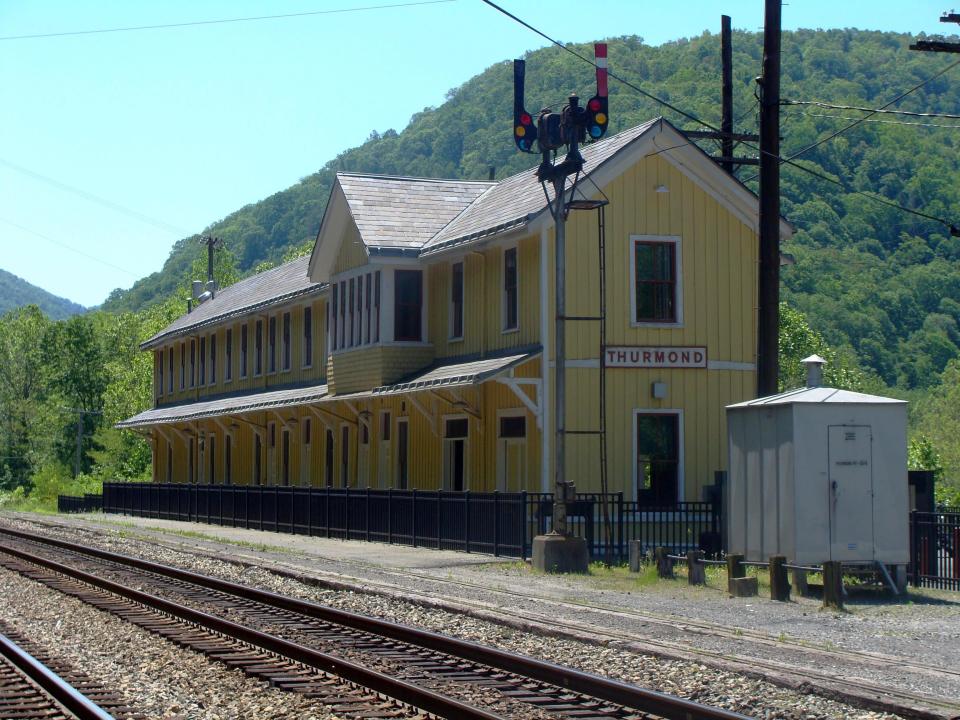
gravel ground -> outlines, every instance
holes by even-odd
[[[185,552],[134,539],[129,530],[111,530],[99,536],[98,544],[104,548],[133,554],[282,593],[316,600],[335,607],[369,614],[474,640],[632,682],[643,686],[731,709],[760,718],[814,719],[827,718],[892,718],[896,716],[860,710],[837,702],[779,687],[767,682],[712,668],[700,663],[665,660],[612,647],[605,647],[531,634],[459,614],[447,613],[382,595],[325,589],[280,576],[264,568],[200,556],[190,551]],[[90,531],[61,529],[50,533],[66,538],[92,542]],[[524,571],[513,565],[492,570],[494,578],[506,578]],[[195,538],[188,540],[167,536],[166,541],[181,541],[191,545],[203,544]],[[422,593],[424,581],[412,576],[410,580]],[[234,552],[250,556],[251,548],[233,548]],[[285,563],[290,559],[281,554],[272,561]],[[482,576],[488,583],[491,570],[485,569]],[[480,579],[476,570],[471,570],[475,582]],[[358,568],[352,564],[348,569],[356,575]],[[221,550],[221,556],[229,555],[229,550]],[[216,528],[205,528],[206,532],[215,532]]]
[[[0,567],[0,616],[10,625],[31,638],[40,646],[54,650],[74,665],[122,694],[129,706],[152,718],[211,720],[244,719],[306,720],[336,718],[322,706],[299,696],[270,688],[266,683],[250,679],[240,671],[228,669],[83,603]]]

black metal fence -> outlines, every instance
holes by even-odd
[[[74,496],[58,495],[58,512],[63,513],[70,513],[93,512],[102,510],[102,496],[98,494],[86,494],[82,496]]]
[[[174,520],[179,520],[334,538],[383,542],[524,558],[531,556],[531,538],[552,528],[553,498],[550,494],[380,490],[273,486],[246,486],[132,483],[104,483],[103,506],[105,512]],[[646,508],[624,499],[622,494],[604,495],[583,494],[567,507],[571,530],[587,540],[592,557],[626,561],[630,541],[639,540],[646,549],[662,545],[678,551],[700,547],[712,554],[720,551],[720,510],[714,503],[680,503],[670,508]]]
[[[911,564],[908,570],[911,582],[916,586],[922,586],[956,590],[960,590],[960,512],[928,512],[912,511],[910,525]]]

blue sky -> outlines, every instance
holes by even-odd
[[[50,291],[89,306],[101,303],[110,291],[160,269],[173,243],[244,206],[285,188],[314,171],[342,150],[362,143],[372,130],[402,129],[414,112],[443,103],[445,93],[495,63],[543,46],[546,42],[478,0],[454,0],[404,7],[382,7],[410,0],[261,0],[167,2],[0,0],[0,267]],[[720,13],[732,15],[734,28],[756,31],[762,27],[763,0],[679,3],[617,0],[587,2],[502,0],[501,5],[561,41],[583,41],[635,33],[653,45],[718,29]],[[784,28],[839,27],[936,33],[954,29],[937,21],[949,4],[918,0],[835,1],[795,0],[783,8]],[[21,39],[17,36],[320,11],[324,14],[160,29]]]

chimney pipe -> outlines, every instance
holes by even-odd
[[[821,387],[823,383],[823,366],[827,363],[823,358],[814,354],[800,361],[806,368],[807,379],[806,382],[806,387],[811,388]]]
[[[195,300],[201,295],[203,291],[204,282],[195,279],[192,283],[191,297]]]

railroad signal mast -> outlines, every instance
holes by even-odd
[[[570,203],[567,199],[567,177],[576,177],[569,192],[571,199],[584,163],[578,145],[604,136],[608,126],[607,45],[599,42],[595,46],[595,59],[597,92],[584,107],[580,106],[578,96],[573,92],[561,112],[554,112],[549,108],[542,109],[536,119],[524,108],[525,60],[514,60],[514,141],[520,151],[532,154],[541,153],[542,159],[535,175],[543,185],[552,184],[554,198],[550,206],[555,226],[555,339],[554,428],[555,432],[553,529],[549,535],[535,537],[533,543],[533,563],[536,568],[547,571],[586,572],[589,560],[585,539],[570,535],[567,521],[567,503],[575,500],[575,487],[565,476],[565,345],[565,221],[570,209],[601,208],[607,201]],[[601,378],[601,429],[597,431],[578,431],[578,434],[599,434],[605,444],[603,400],[605,389]],[[555,163],[557,150],[567,147],[566,157]],[[603,269],[603,243],[601,230],[600,243],[601,265]],[[602,488],[606,491],[605,472],[602,468]],[[601,315],[596,318],[604,328],[601,296]],[[605,451],[600,465],[605,469]]]

